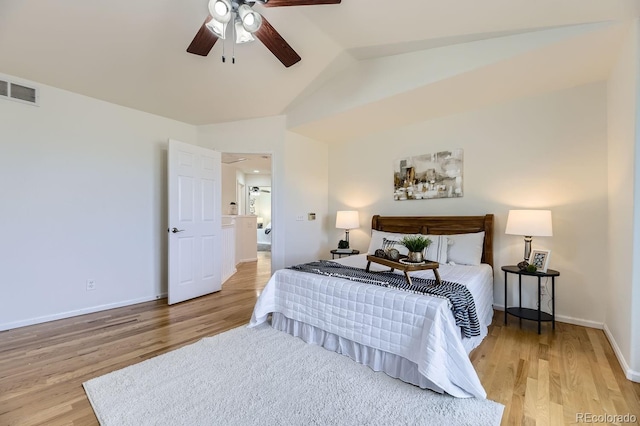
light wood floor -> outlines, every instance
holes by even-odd
[[[82,382],[246,323],[249,319],[257,297],[270,276],[270,253],[260,252],[261,261],[239,265],[238,273],[228,281],[220,292],[169,307],[161,300],[8,331],[0,332],[0,425],[96,425],[97,421],[82,387]],[[502,425],[516,425],[577,424],[576,413],[634,415],[640,419],[640,385],[626,380],[603,331],[558,323],[554,332],[547,323],[538,337],[534,323],[510,318],[508,327],[503,325],[503,312],[497,311],[486,340],[472,353],[471,358],[490,399],[506,404]]]

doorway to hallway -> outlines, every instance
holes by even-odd
[[[255,223],[253,233],[250,239],[246,238],[247,232],[240,233],[246,237],[241,241],[237,241],[241,248],[243,259],[238,259],[239,263],[248,259],[255,259],[260,263],[265,261],[264,256],[258,256],[259,252],[271,254],[273,230],[272,223],[272,155],[267,153],[222,153],[222,200],[223,214],[227,214],[229,220],[234,220],[233,214],[228,216],[229,207],[233,202],[237,208],[237,216],[250,217],[250,222]],[[253,255],[246,255],[252,251]],[[271,264],[269,255],[269,265]]]

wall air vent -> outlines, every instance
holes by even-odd
[[[38,105],[39,101],[38,96],[38,89],[21,84],[18,84],[10,81],[0,80],[0,98],[4,98],[34,105]]]
[[[36,89],[13,83],[11,83],[11,90],[10,94],[11,98],[31,103],[37,103],[37,96]]]

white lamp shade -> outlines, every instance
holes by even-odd
[[[505,233],[511,235],[532,236],[552,236],[552,225],[551,210],[510,210],[509,213]]]
[[[222,23],[219,22],[214,19],[211,19],[210,21],[206,23],[206,26],[218,37],[222,39],[225,39],[226,28],[226,24]]]
[[[243,4],[238,7],[238,14],[242,23],[244,29],[249,33],[253,33],[259,29],[262,23],[262,16],[258,13],[252,10],[250,6]]]
[[[231,18],[232,6],[230,0],[210,0],[208,6],[209,12],[213,19],[218,22],[224,24],[229,22]]]
[[[336,218],[336,228],[345,229],[354,229],[359,227],[359,215],[357,211],[338,211]]]
[[[240,20],[237,20],[235,23],[236,41],[237,44],[240,44],[254,41],[255,40],[251,33],[245,30]],[[260,193],[259,191],[251,194],[258,196]]]

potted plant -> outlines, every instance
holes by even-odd
[[[411,262],[422,262],[424,259],[423,251],[433,242],[427,237],[422,235],[411,235],[403,237],[399,243],[408,248],[408,260]]]

